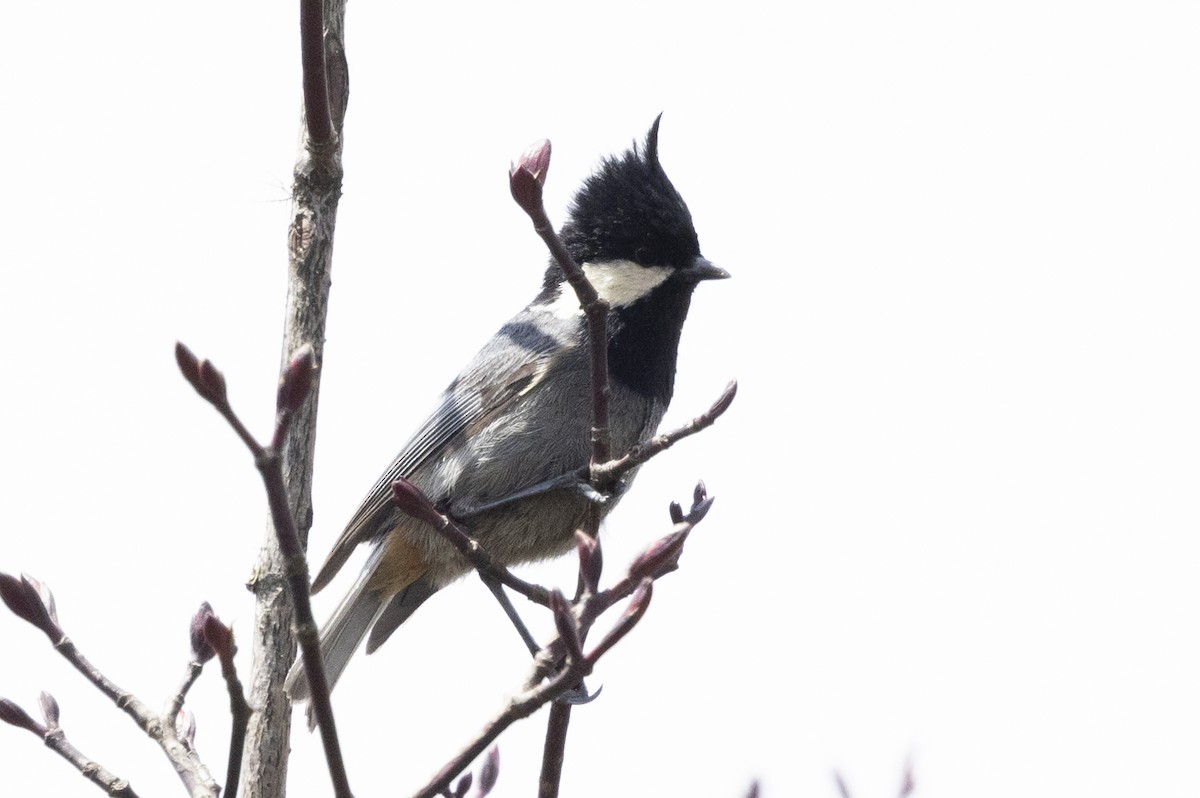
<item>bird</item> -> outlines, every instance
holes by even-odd
[[[414,611],[439,590],[468,573],[472,566],[436,531],[393,506],[391,483],[403,476],[462,524],[498,564],[513,565],[555,557],[575,548],[574,531],[583,524],[596,497],[575,475],[589,463],[593,399],[586,319],[575,293],[552,258],[538,294],[491,338],[443,392],[433,414],[421,425],[366,495],[313,580],[312,593],[326,587],[360,544],[370,548],[363,570],[320,632],[320,646],[331,689],[365,638],[367,653],[377,650]],[[573,196],[560,239],[610,309],[607,321],[611,450],[619,455],[655,433],[673,395],[679,341],[694,290],[700,282],[730,277],[728,273],[703,257],[690,211],[659,162],[659,114],[642,143],[603,160]],[[307,699],[309,688],[298,660],[284,686],[294,703]],[[619,495],[603,501],[602,515],[611,510]]]

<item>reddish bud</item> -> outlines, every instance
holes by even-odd
[[[232,629],[224,624],[213,614],[204,620],[203,631],[204,641],[219,658],[224,663],[231,661],[236,651]]]
[[[453,798],[464,798],[473,782],[474,777],[471,772],[466,772],[459,780],[453,790],[452,794]]]
[[[576,530],[575,534],[580,564],[580,572],[583,578],[586,589],[592,593],[597,592],[603,565],[603,557],[598,538],[593,537],[580,530]]]
[[[652,544],[636,559],[629,569],[630,575],[636,578],[655,578],[676,569],[678,565],[678,559],[691,529],[687,527],[682,530],[670,533]]]
[[[303,403],[311,389],[315,368],[315,354],[311,345],[306,343],[297,350],[281,375],[277,401],[277,410],[281,412],[295,412]]]
[[[566,599],[560,591],[553,589],[549,595],[549,606],[553,615],[557,631],[567,648],[569,661],[579,661],[582,657],[582,644],[577,621],[570,603]]]
[[[517,162],[517,168],[523,169],[529,172],[540,186],[544,186],[550,163],[551,155],[551,142],[547,139],[542,139],[528,146]]]
[[[42,691],[39,696],[39,702],[42,713],[47,726],[51,729],[58,728],[59,724],[60,710],[56,700],[49,692]]]
[[[41,736],[45,734],[47,729],[36,721],[23,710],[20,706],[8,699],[0,699],[0,720],[11,725],[23,728]]]
[[[175,348],[175,356],[179,367],[182,374],[195,389],[199,390],[198,382],[199,374],[199,360],[195,354],[185,345],[181,342],[177,342]]]
[[[593,651],[586,657],[592,664],[601,657],[635,627],[648,607],[653,591],[653,581],[648,577],[643,579],[634,593],[621,616]]]
[[[226,383],[223,375],[210,360],[204,360],[200,363],[199,375],[202,388],[201,393],[212,402],[217,403],[224,402],[226,398]]]
[[[226,386],[224,378],[220,371],[208,360],[200,361],[183,343],[177,343],[175,353],[177,362],[184,377],[202,397],[214,404],[223,404],[226,400]]]
[[[192,618],[189,629],[189,637],[193,659],[197,662],[204,663],[210,660],[216,654],[205,638],[205,625],[208,619],[215,617],[212,609],[208,602],[203,602]]]
[[[19,579],[10,575],[0,573],[0,597],[13,613],[45,633],[55,643],[64,636],[58,622],[53,595],[46,586],[25,574]]]
[[[480,771],[480,780],[478,798],[485,798],[495,786],[498,780],[499,772],[499,751],[497,745],[493,745],[488,751]]]
[[[522,209],[531,214],[541,209],[542,201],[542,192],[549,166],[551,153],[551,146],[549,140],[543,139],[529,146],[510,170],[510,189],[515,200]]]
[[[393,497],[394,504],[403,512],[413,518],[429,524],[438,529],[444,528],[448,522],[423,492],[409,481],[402,477],[397,479],[392,483]]]

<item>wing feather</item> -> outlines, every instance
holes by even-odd
[[[509,331],[509,337],[521,343],[520,347],[489,347],[480,352],[475,361],[443,394],[438,408],[421,426],[379,478],[348,523],[313,582],[312,591],[316,592],[328,584],[358,545],[387,530],[381,526],[394,517],[391,485],[399,476],[409,477],[431,459],[456,450],[464,440],[489,424],[498,415],[506,412],[511,404],[536,388],[552,365],[555,355],[564,352],[564,339],[543,333],[531,319],[518,325],[519,316],[500,332]],[[535,330],[536,334],[519,334],[522,329]],[[435,502],[442,497],[430,496]]]

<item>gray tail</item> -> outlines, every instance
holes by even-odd
[[[421,578],[400,593],[386,599],[375,592],[367,589],[367,582],[375,570],[377,549],[371,556],[358,579],[320,631],[320,644],[327,680],[332,691],[351,658],[374,626],[368,651],[372,651],[437,589],[428,579]],[[306,700],[311,696],[301,660],[297,659],[290,670],[284,687],[293,703],[298,703]]]

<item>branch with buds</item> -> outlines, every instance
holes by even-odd
[[[59,709],[56,701],[49,693],[41,692],[39,700],[44,722],[37,722],[16,704],[8,699],[0,699],[0,720],[28,731],[41,738],[50,749],[64,758],[90,781],[110,795],[119,798],[138,798],[138,795],[127,781],[116,776],[97,764],[69,742],[59,723]]]
[[[60,623],[53,594],[44,584],[26,575],[19,578],[0,573],[0,597],[13,613],[47,635],[55,649],[161,747],[193,798],[217,798],[220,789],[192,745],[195,723],[182,708],[188,692],[200,674],[203,665],[217,647],[208,642],[198,646],[194,620],[192,638],[193,658],[165,713],[160,717],[143,701],[114,683],[89,661],[67,635]],[[41,736],[49,747],[62,756],[88,778],[112,794],[130,796],[136,795],[126,780],[117,777],[96,764],[68,742],[58,722],[59,710],[57,703],[49,694],[43,692],[41,701],[45,723],[38,724],[14,703],[6,699],[0,700],[0,719]],[[219,626],[209,607],[201,608]]]
[[[592,455],[587,476],[592,489],[602,494],[613,489],[620,476],[645,462],[677,441],[710,425],[728,408],[736,393],[736,382],[731,382],[709,411],[678,430],[643,443],[611,463],[611,439],[609,427],[609,383],[607,330],[609,307],[600,297],[555,231],[544,208],[543,189],[550,164],[551,146],[547,139],[530,146],[510,170],[510,190],[515,201],[530,218],[534,227],[575,292],[587,319],[593,396]],[[558,792],[571,707],[568,702],[559,702],[552,707],[548,723],[538,798],[555,798]],[[595,588],[600,566],[595,566],[595,576],[588,577],[582,563],[574,605],[578,605]],[[594,506],[583,532],[595,540],[598,534],[600,519],[599,506]],[[579,630],[580,642],[586,637],[588,626]],[[648,600],[650,586],[648,582],[645,586]]]
[[[329,696],[329,688],[320,651],[318,628],[311,609],[308,568],[288,498],[283,473],[282,449],[292,420],[307,398],[312,384],[316,365],[312,348],[306,344],[292,357],[281,375],[276,406],[276,422],[270,444],[263,446],[252,436],[237,416],[228,400],[224,377],[207,359],[202,361],[181,343],[176,345],[176,358],[183,375],[196,391],[221,414],[249,449],[263,478],[273,523],[286,566],[288,582],[295,607],[297,636],[310,689],[311,710],[319,728],[336,796],[347,798],[351,795]]]
[[[706,515],[713,501],[701,483],[696,488],[692,505],[686,515],[677,504],[670,505],[674,527],[670,533],[649,547],[631,564],[624,577],[607,589],[599,589],[602,556],[599,539],[581,532],[577,534],[580,573],[585,585],[582,597],[570,602],[558,590],[550,591],[548,605],[552,613],[558,635],[535,660],[533,668],[521,692],[417,794],[418,798],[430,798],[444,794],[453,780],[508,727],[573,690],[594,668],[599,660],[632,630],[644,615],[652,598],[654,581],[675,569],[684,544],[691,531]],[[587,632],[601,615],[628,597],[628,601],[620,618],[592,650],[584,650]]]

